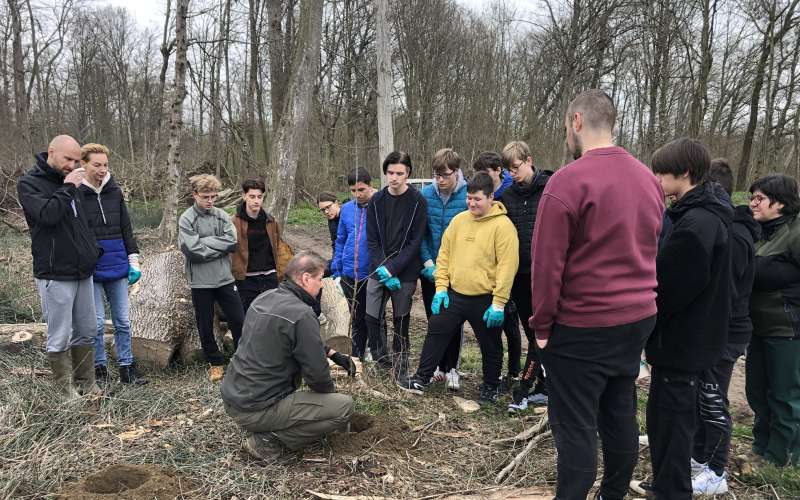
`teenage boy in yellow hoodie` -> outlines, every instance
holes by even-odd
[[[467,185],[467,212],[462,212],[454,217],[444,233],[437,258],[435,275],[436,293],[433,297],[427,335],[422,350],[419,366],[414,376],[398,380],[398,384],[402,389],[421,395],[428,387],[434,371],[458,326],[465,321],[470,322],[478,341],[482,356],[483,378],[479,400],[483,404],[494,404],[501,392],[499,388],[503,357],[501,331],[504,320],[504,310],[519,263],[517,232],[508,217],[504,205],[493,200],[494,184],[488,174],[480,171]]]

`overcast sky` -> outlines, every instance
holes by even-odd
[[[134,14],[140,26],[150,26],[160,30],[163,24],[166,2],[165,0],[98,0],[97,5],[112,5],[126,8]],[[535,3],[535,0],[506,0],[507,3],[517,8],[520,15],[527,14],[532,8]],[[466,7],[479,12],[493,0],[455,0],[460,4]]]

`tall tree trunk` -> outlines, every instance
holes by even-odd
[[[26,92],[25,79],[25,72],[22,39],[22,27],[19,8],[16,0],[8,0],[9,11],[11,19],[12,35],[12,58],[14,89],[15,117],[16,124],[20,139],[20,145],[26,154],[31,153],[30,128],[28,113],[29,107],[29,100]]]
[[[779,30],[773,34],[775,24],[780,20],[773,12],[769,13],[770,18],[768,27],[764,31],[764,37],[761,44],[761,53],[755,69],[753,88],[750,101],[750,114],[744,138],[736,180],[736,189],[743,190],[748,181],[753,142],[757,125],[761,92],[764,82],[766,65],[776,45],[793,25],[794,21],[794,12],[800,0],[793,0],[786,11],[783,24]]]
[[[287,89],[287,75],[285,70],[284,49],[284,35],[282,26],[283,10],[283,0],[267,0],[267,12],[269,23],[268,48],[269,62],[271,107],[273,139],[280,123],[281,114],[284,108]],[[291,16],[291,11],[286,15]]]
[[[377,48],[376,46],[378,87],[377,98],[377,112],[379,147],[379,160],[381,163],[386,156],[394,150],[394,139],[392,118],[391,63],[391,56],[390,37],[388,17],[388,0],[376,0],[376,26]],[[381,187],[386,183],[385,174],[381,173]]]
[[[694,137],[699,137],[706,109],[708,80],[712,68],[713,58],[712,46],[716,13],[716,0],[701,0],[703,22],[701,30],[701,41],[700,45],[701,61],[697,81],[695,85],[690,108],[688,135]]]
[[[291,77],[285,104],[274,138],[270,159],[270,167],[268,189],[268,209],[282,225],[286,222],[289,209],[293,201],[298,160],[308,121],[312,88],[317,75],[319,66],[323,2],[319,0],[302,0],[301,5],[300,24]]]
[[[177,242],[177,210],[179,186],[181,178],[181,141],[183,133],[183,103],[186,96],[187,41],[186,32],[186,24],[190,0],[177,0],[176,7],[176,48],[174,94],[170,109],[169,146],[167,166],[167,186],[163,211],[163,216],[159,227],[162,243],[173,244]]]

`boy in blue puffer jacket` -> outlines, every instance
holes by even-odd
[[[339,278],[341,286],[350,306],[352,327],[352,353],[363,361],[368,337],[366,321],[366,287],[369,274],[369,257],[367,241],[367,206],[374,192],[371,183],[371,176],[366,169],[360,167],[348,174],[347,181],[353,199],[342,206],[339,213],[339,219],[333,259],[331,263],[331,273],[334,278]],[[369,338],[371,352],[377,352],[379,338]]]
[[[461,159],[455,151],[449,148],[436,151],[432,163],[432,168],[434,175],[434,183],[424,187],[421,192],[427,203],[428,226],[421,244],[420,253],[423,264],[420,281],[423,300],[427,317],[431,317],[431,305],[433,297],[436,292],[434,276],[436,259],[438,255],[443,234],[453,217],[467,209],[466,199],[467,187],[461,168]],[[460,387],[458,367],[463,336],[463,326],[459,325],[457,334],[453,336],[433,376],[433,380],[447,380],[447,388],[457,391]]]
[[[109,303],[115,334],[114,344],[117,355],[121,383],[141,385],[149,382],[136,373],[131,345],[131,326],[129,318],[128,286],[137,282],[141,276],[138,246],[133,236],[132,227],[122,191],[108,170],[108,148],[99,144],[86,144],[81,151],[81,165],[87,173],[79,189],[83,196],[88,222],[98,243],[105,250],[94,270],[94,299],[97,322],[97,331],[94,356],[95,377],[98,384],[105,385],[109,379],[104,343],[105,320],[103,294]]]

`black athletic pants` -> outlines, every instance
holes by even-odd
[[[655,315],[634,323],[612,327],[580,328],[554,325],[547,347],[539,352],[548,373],[546,381],[549,393],[548,415],[558,453],[557,468],[558,473],[556,499],[584,500],[595,480],[597,465],[597,437],[598,431],[603,444],[604,470],[600,493],[604,499],[621,499],[626,495],[638,456],[637,400],[635,382],[639,372],[639,363],[642,349],[655,324]],[[688,457],[683,467],[688,471]]]
[[[342,275],[341,280],[341,284],[345,297],[347,298],[351,314],[352,336],[352,355],[362,360],[365,353],[368,335],[366,320],[366,297],[367,279],[357,280]]]
[[[265,275],[246,276],[244,280],[236,281],[238,291],[242,304],[244,313],[246,314],[251,304],[257,296],[266,291],[278,287],[277,272]]]
[[[212,365],[224,365],[224,357],[220,352],[213,332],[214,303],[218,303],[226,319],[228,326],[232,333],[234,342],[234,349],[238,348],[238,343],[241,336],[244,314],[240,297],[233,282],[218,288],[191,288],[192,298],[201,345],[207,361]]]
[[[528,325],[528,321],[532,314],[531,277],[529,273],[522,273],[516,275],[512,286],[511,297],[514,303],[516,315],[514,319],[515,324],[518,317],[527,339],[528,345],[525,364],[522,370],[521,379],[521,383],[529,390],[537,382],[543,383],[545,378],[541,363],[538,356],[534,332]],[[520,347],[517,353],[517,359],[519,359]],[[509,349],[509,357],[512,353]],[[519,333],[517,330],[517,335],[519,338]],[[511,342],[509,338],[509,346]]]
[[[455,329],[454,333],[438,365],[441,370],[446,373],[453,368],[458,368],[463,337],[463,325],[458,325]],[[426,315],[429,321],[432,314],[431,309],[432,301],[436,291],[434,283],[421,276],[420,281],[422,297],[425,309]]]
[[[457,328],[466,321],[471,325],[478,341],[482,357],[483,380],[485,384],[492,386],[499,384],[502,366],[503,355],[501,335],[501,328],[488,328],[483,319],[483,315],[492,303],[492,295],[468,296],[460,294],[451,289],[448,293],[449,297],[449,306],[441,309],[439,315],[432,315],[429,320],[427,333],[420,357],[420,363],[416,375],[422,380],[427,382],[431,377],[442,356],[458,330]]]

